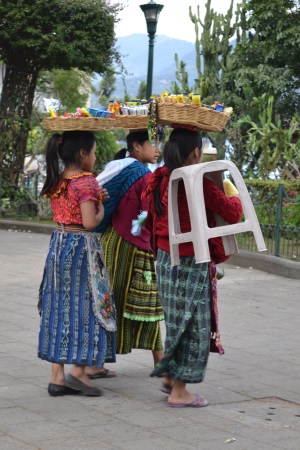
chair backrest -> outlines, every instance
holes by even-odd
[[[252,202],[243,178],[235,164],[230,161],[224,161],[222,160],[188,166],[177,169],[173,171],[170,178],[169,193],[169,231],[170,247],[172,264],[179,264],[179,254],[178,247],[179,243],[188,242],[192,242],[194,247],[196,262],[198,263],[210,260],[208,243],[208,239],[220,236],[223,240],[225,252],[228,255],[238,252],[238,248],[236,243],[235,234],[247,231],[253,232],[256,242],[259,251],[265,251],[266,247]],[[217,224],[216,228],[209,228],[207,224],[206,212],[203,191],[203,177],[210,172],[223,172],[229,171],[239,192],[239,197],[241,201],[244,215],[244,222],[229,225],[221,218],[216,217]],[[180,180],[183,180],[186,192],[191,223],[191,231],[187,233],[182,233],[180,229],[178,205],[178,184]]]

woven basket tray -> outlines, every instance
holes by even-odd
[[[228,114],[195,105],[189,105],[174,103],[158,103],[158,122],[163,125],[182,124],[194,126],[203,131],[222,131],[230,118]]]
[[[113,119],[103,118],[56,118],[50,117],[42,119],[47,129],[53,131],[71,131],[75,130],[84,131],[101,131],[113,128],[136,129],[147,129],[148,123],[148,115],[120,115]]]
[[[148,125],[148,115],[120,115],[115,117],[115,127],[118,128],[131,129],[129,130],[140,129],[147,129]]]
[[[99,131],[114,128],[114,119],[88,117],[84,118],[63,118],[50,117],[42,119],[47,129],[53,131],[72,131],[76,130],[83,131]]]

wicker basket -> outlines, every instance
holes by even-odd
[[[203,131],[222,131],[230,118],[230,115],[207,108],[189,104],[188,105],[176,103],[158,103],[158,122],[163,125],[184,124],[194,126]]]
[[[121,128],[133,130],[138,129],[147,129],[148,125],[148,115],[120,115],[115,117],[115,127],[117,128]]]
[[[89,117],[83,118],[71,118],[51,117],[43,118],[43,121],[47,129],[51,131],[72,131],[76,130],[83,131],[98,131],[110,129],[115,127],[114,119]]]
[[[53,117],[43,118],[43,121],[47,129],[53,131],[71,131],[75,130],[84,131],[104,131],[112,128],[137,129],[147,129],[148,125],[148,115],[120,115],[113,119],[107,118],[69,118]]]

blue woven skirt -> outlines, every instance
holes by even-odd
[[[90,275],[91,271],[88,247],[100,247],[100,243],[96,236],[90,233],[73,233],[55,231],[52,235],[51,239],[42,282],[40,287],[39,306],[41,316],[38,351],[38,357],[53,363],[102,367],[104,362],[115,362],[115,343],[114,332],[108,331],[100,324],[95,315],[93,301],[93,288]],[[93,271],[103,271],[101,260],[99,265],[92,267]],[[101,272],[101,281],[103,285],[103,277]]]
[[[185,256],[180,258],[180,266],[171,266],[170,254],[159,249],[157,256],[157,274],[158,288],[165,315],[166,331],[165,351],[164,356],[150,376],[162,376],[167,373],[173,379],[186,383],[199,383],[204,380],[210,349],[211,315],[210,283],[208,263],[196,264],[194,257]]]

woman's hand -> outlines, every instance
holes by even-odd
[[[102,200],[103,202],[108,200],[110,197],[107,190],[105,188],[101,188],[100,191],[101,197],[102,195]]]

